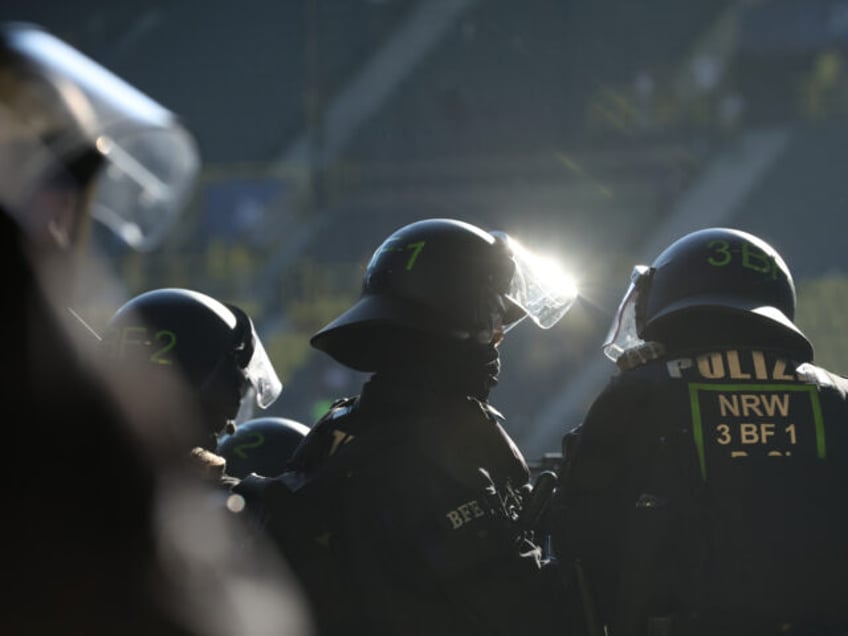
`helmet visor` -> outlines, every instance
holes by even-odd
[[[1,34],[27,72],[22,77],[36,78],[51,85],[66,116],[75,124],[72,131],[61,121],[49,132],[60,135],[49,143],[59,163],[88,149],[96,151],[104,158],[106,166],[93,176],[92,214],[132,247],[143,251],[155,247],[179,214],[191,193],[199,167],[199,156],[194,140],[172,113],[92,60],[40,28],[28,25],[8,25]]]
[[[262,409],[268,408],[280,395],[282,388],[282,384],[259,337],[251,325],[253,344],[253,352],[247,365],[244,369],[245,374],[254,390],[256,403]]]
[[[96,183],[92,203],[92,216],[108,227],[129,246],[141,251],[149,251],[157,246],[178,217],[189,196],[198,165],[189,137],[178,130],[141,129],[134,130],[112,130],[113,136],[107,134],[99,138],[98,147],[110,162]]]
[[[603,353],[614,362],[627,350],[640,345],[644,342],[638,334],[637,310],[640,300],[640,296],[645,289],[652,271],[650,267],[642,265],[636,265],[631,274],[631,281],[619,305],[616,316],[610,328],[603,345]]]
[[[554,261],[533,253],[516,240],[503,233],[491,232],[499,239],[504,241],[511,252],[515,270],[506,293],[507,299],[518,306],[541,328],[548,329],[554,326],[568,311],[574,303],[578,295],[574,280]],[[505,331],[509,329],[521,320],[506,325]]]

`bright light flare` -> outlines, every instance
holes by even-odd
[[[555,297],[563,299],[571,299],[572,302],[579,294],[578,283],[575,277],[563,267],[561,263],[556,259],[551,257],[540,255],[536,257],[536,267],[540,280],[540,284]]]
[[[513,301],[524,309],[529,317],[541,328],[549,329],[564,316],[576,300],[578,293],[576,279],[561,266],[559,260],[530,252],[517,241],[510,240],[516,270],[511,288],[508,294]]]

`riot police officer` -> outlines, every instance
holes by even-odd
[[[0,632],[12,634],[125,634],[179,636],[261,632],[233,590],[249,571],[253,583],[284,591],[275,572],[227,562],[227,546],[236,545],[230,520],[210,511],[190,480],[159,450],[166,446],[147,425],[150,421],[187,420],[183,410],[145,410],[143,404],[122,401],[123,392],[97,366],[96,338],[71,314],[75,285],[88,282],[76,275],[76,264],[86,257],[86,237],[90,220],[96,216],[136,249],[150,249],[163,237],[191,192],[199,162],[194,140],[175,115],[86,56],[34,24],[0,24],[0,256],[5,283],[0,325],[8,340],[0,356],[0,388],[6,408],[24,412],[25,426],[11,427],[4,467],[8,478],[2,562],[15,579],[0,601]],[[286,616],[297,617],[297,603],[290,603],[286,613],[274,610],[280,602],[261,608],[285,630]]]
[[[309,427],[295,420],[279,417],[268,416],[255,418],[239,423],[233,433],[218,437],[217,453],[226,460],[226,473],[236,478],[242,478],[252,473],[267,476],[274,476],[283,472],[298,446],[309,432]]]
[[[273,480],[245,479],[238,488],[289,557],[305,586],[322,633],[423,634],[477,634],[554,633],[563,623],[559,581],[553,564],[546,564],[520,516],[530,489],[528,468],[522,454],[501,425],[501,416],[487,401],[500,371],[498,346],[506,332],[527,316],[542,327],[550,327],[564,315],[574,300],[574,288],[544,272],[536,257],[511,238],[455,219],[424,219],[396,230],[376,249],[367,267],[359,300],[312,337],[311,344],[347,367],[372,374],[357,397],[339,400],[313,427],[294,455],[287,472]]]
[[[80,53],[35,25],[11,23],[2,25],[0,59],[0,202],[6,223],[11,223],[32,266],[38,267],[40,280],[49,292],[65,301],[74,286],[75,265],[87,255],[90,220],[97,219],[135,250],[152,250],[168,232],[193,190],[200,162],[195,140],[173,113]]]
[[[123,304],[110,319],[103,337],[103,347],[109,360],[136,366],[133,370],[139,373],[138,386],[164,376],[166,382],[185,382],[196,399],[205,425],[191,445],[215,452],[219,435],[234,432],[236,419],[244,399],[250,395],[261,409],[268,408],[280,394],[282,385],[249,316],[238,306],[220,301],[199,291],[181,288],[160,288],[141,293]]]
[[[557,502],[558,518],[557,550],[563,561],[580,570],[588,624],[614,635],[683,634],[844,633],[848,618],[844,600],[848,587],[847,512],[835,496],[848,486],[848,381],[813,364],[812,344],[793,322],[797,295],[789,268],[775,249],[758,237],[737,229],[709,228],[689,233],[668,246],[649,266],[636,266],[603,350],[620,369],[591,406],[580,429],[566,436]]]

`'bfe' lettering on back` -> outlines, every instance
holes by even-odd
[[[445,515],[449,521],[453,530],[457,530],[464,525],[478,518],[482,517],[486,514],[480,505],[477,500],[473,500],[464,503],[449,511]]]

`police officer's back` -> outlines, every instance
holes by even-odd
[[[594,402],[577,434],[570,435],[558,500],[562,525],[556,541],[559,553],[570,562],[578,561],[585,575],[584,595],[614,634],[678,634],[819,633],[835,624],[845,628],[848,613],[843,600],[848,589],[848,549],[843,539],[848,528],[848,513],[834,496],[848,486],[848,381],[814,365],[811,344],[794,324],[795,292],[791,274],[776,250],[755,236],[735,230],[714,227],[685,235],[662,252],[650,267],[637,266],[604,349],[620,370]]]
[[[341,400],[316,424],[297,450],[288,472],[265,486],[268,526],[284,550],[309,555],[293,563],[308,587],[317,619],[325,633],[413,634],[545,633],[559,627],[561,602],[555,569],[543,566],[540,551],[518,519],[530,481],[527,465],[487,401],[500,367],[497,346],[504,332],[531,311],[543,326],[553,325],[571,305],[573,294],[551,289],[533,296],[534,274],[517,243],[459,221],[435,218],[407,225],[389,236],[375,252],[367,268],[359,301],[313,337],[312,344],[348,367],[373,374],[357,397]],[[308,511],[297,505],[297,495],[312,493],[316,502]],[[283,503],[291,492],[289,512]],[[249,478],[241,487],[254,487]]]

